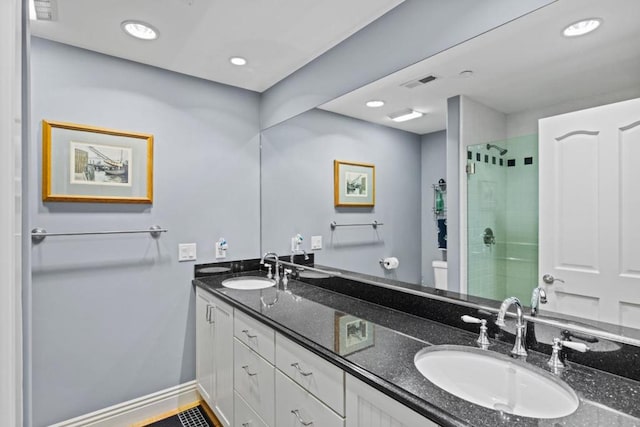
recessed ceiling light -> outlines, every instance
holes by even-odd
[[[381,107],[385,105],[385,102],[381,100],[368,100],[365,105],[368,107],[373,108],[377,108]]]
[[[147,23],[140,21],[132,20],[128,20],[121,23],[121,27],[126,33],[138,39],[147,40],[154,40],[158,38],[159,33],[154,27]]]
[[[395,122],[402,122],[418,118],[423,116],[423,113],[414,110],[409,108],[389,115],[388,117]]]
[[[592,18],[588,19],[585,19],[574,23],[566,27],[563,31],[563,35],[567,37],[572,37],[584,35],[589,33],[597,29],[601,25],[602,21],[600,18]]]
[[[233,65],[242,66],[247,64],[247,60],[245,58],[237,56],[233,56],[235,57],[231,57],[229,60]]]

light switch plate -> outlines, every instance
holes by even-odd
[[[322,249],[322,236],[311,236],[311,250],[318,250]]]
[[[187,244],[179,244],[179,256],[178,258],[179,262],[188,261],[192,261],[196,260],[196,243],[189,243]]]

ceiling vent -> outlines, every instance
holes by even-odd
[[[56,15],[57,9],[56,0],[30,0],[30,18],[45,21],[51,21],[56,20]]]
[[[427,76],[417,79],[412,80],[408,82],[401,84],[401,86],[410,89],[424,85],[434,81],[438,78],[437,77],[433,75],[427,75]]]

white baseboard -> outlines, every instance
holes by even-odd
[[[201,399],[196,388],[196,380],[185,383],[135,399],[55,424],[49,427],[82,427],[86,426],[97,427],[119,427],[131,425],[171,411]]]

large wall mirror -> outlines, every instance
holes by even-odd
[[[541,119],[640,98],[640,27],[634,19],[640,15],[640,4],[635,0],[562,0],[263,131],[261,163],[262,207],[262,250],[275,250],[281,255],[291,253],[293,236],[303,235],[302,249],[315,254],[316,264],[392,281],[433,288],[437,284],[433,266],[447,259],[447,251],[457,251],[459,279],[437,286],[465,298],[475,296],[499,301],[515,294],[528,306],[533,290],[539,286],[548,291],[550,303],[540,308],[550,316],[568,314],[616,333],[638,337],[640,326],[640,229],[631,218],[640,218],[640,200],[633,189],[640,177],[634,170],[635,155],[640,156],[640,107],[632,102],[625,129],[614,134],[613,148],[605,146],[597,124],[588,118],[584,129],[558,135],[551,121],[548,139],[565,141],[561,148],[543,148]],[[375,203],[373,207],[334,206],[334,160],[375,164]],[[584,18],[598,18],[599,28],[583,36],[565,36],[562,29]],[[552,212],[564,214],[553,239],[543,236],[540,229]],[[402,123],[391,119],[408,108],[424,115]],[[544,258],[560,247],[566,264]],[[379,261],[393,256],[399,260],[397,268],[387,268]],[[617,162],[614,167],[598,163],[610,151]],[[590,286],[573,285],[587,280],[573,275],[576,269],[588,274]],[[599,229],[601,216],[617,222],[611,228]],[[321,249],[312,249],[312,236],[322,236]],[[623,277],[624,283],[614,288],[610,283],[614,276]],[[551,185],[564,191],[551,194],[543,186]],[[599,277],[607,267],[621,273]],[[383,101],[383,105],[368,108],[367,101]],[[614,203],[617,214],[606,213],[615,207],[597,203]],[[602,195],[615,193],[617,198],[604,200]],[[454,234],[459,236],[454,243],[444,238]],[[621,238],[617,240],[603,238],[611,233]],[[615,179],[597,181],[604,174]],[[456,233],[444,228],[456,224]],[[592,257],[587,263],[583,251]]]

